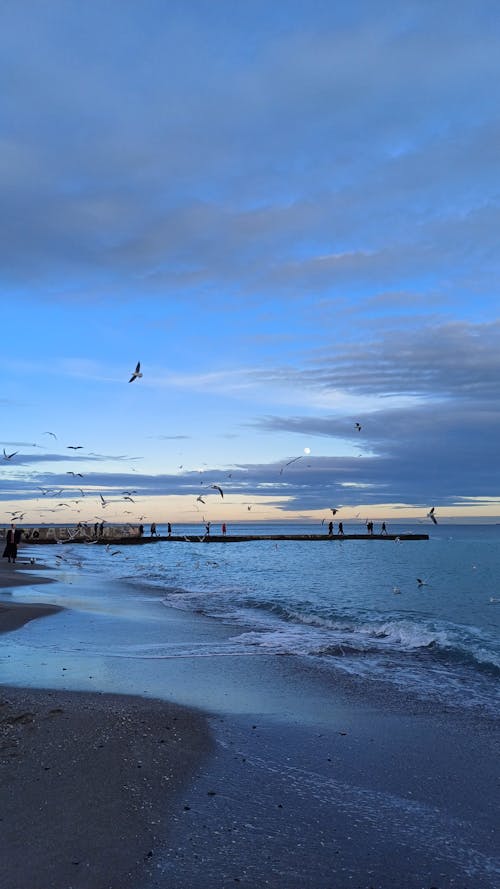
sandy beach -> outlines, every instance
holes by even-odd
[[[0,828],[0,885],[5,889],[221,889],[228,887],[286,889],[494,889],[500,871],[495,851],[496,799],[494,780],[499,759],[495,723],[444,710],[438,712],[414,698],[387,697],[387,690],[372,683],[369,698],[362,684],[348,678],[335,680],[295,658],[224,655],[232,630],[201,616],[170,609],[148,590],[98,580],[96,575],[62,573],[60,583],[47,584],[44,577],[18,570],[1,573],[0,643],[4,641],[4,685],[0,687],[0,783],[5,801]],[[46,670],[26,689],[32,671]],[[201,656],[182,656],[187,644]]]
[[[159,701],[127,696],[0,687],[0,782],[3,804],[0,828],[0,884],[3,889],[78,889],[138,889],[155,863],[158,839],[164,835],[173,800],[212,745],[205,718],[195,711]],[[10,603],[0,602],[0,633],[12,632],[29,621],[60,611],[60,607],[43,603]],[[0,574],[2,589],[46,582],[47,578],[24,574],[11,567]]]

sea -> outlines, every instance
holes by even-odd
[[[58,647],[67,655],[114,658],[123,663],[142,660],[152,665],[166,659],[236,656],[287,656],[331,680],[344,677],[368,691],[382,688],[406,699],[489,717],[498,715],[500,663],[500,525],[389,524],[390,534],[428,532],[429,540],[256,540],[220,543],[159,541],[150,545],[130,546],[79,544],[21,547],[21,556],[35,559],[35,563],[64,584],[38,587],[38,596],[92,616],[92,633],[69,624],[62,640],[54,633],[49,645],[42,626],[58,616],[33,622],[31,634],[22,633],[25,651],[9,652],[10,662],[2,661],[4,681],[23,683],[33,666],[26,649]],[[228,535],[323,533],[324,529],[309,522],[264,523],[250,522],[229,525]],[[194,615],[215,630],[202,635],[184,632],[178,642],[161,631],[162,612]],[[148,631],[121,632],[117,620],[125,617],[139,628],[141,611],[147,619]],[[173,535],[204,534],[200,526],[173,524]],[[17,587],[16,600],[33,599],[32,593]],[[345,533],[364,533],[364,526],[348,525]],[[41,683],[51,681],[45,675],[36,667]],[[166,525],[157,524],[158,534],[166,534]]]

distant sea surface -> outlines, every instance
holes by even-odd
[[[496,525],[389,525],[389,533],[429,532],[429,541],[259,541],[227,543],[159,542],[155,545],[112,547],[70,544],[22,549],[51,564],[60,553],[67,571],[96,573],[120,581],[125,599],[138,585],[151,590],[164,606],[200,613],[231,628],[230,639],[224,643],[226,653],[294,655],[331,674],[345,673],[362,681],[366,689],[373,682],[435,705],[464,709],[491,716],[498,712],[498,681],[500,673],[500,526]],[[306,523],[252,523],[230,524],[227,534],[279,534],[322,533],[322,527]],[[129,655],[154,658],[166,656],[159,641]],[[200,656],[200,646],[183,642],[177,656]],[[174,524],[173,534],[204,533],[200,526]],[[213,653],[206,643],[202,654],[220,654],[220,637],[214,634]],[[362,532],[365,527],[348,524],[344,531]],[[158,532],[165,535],[167,527],[158,523]]]

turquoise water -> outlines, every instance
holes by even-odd
[[[500,669],[500,526],[390,526],[390,532],[429,531],[429,541],[260,541],[230,544],[174,542],[137,547],[98,547],[89,544],[31,548],[38,560],[60,565],[66,579],[88,572],[121,581],[121,609],[128,599],[137,607],[137,589],[150,590],[155,602],[184,611],[200,613],[231,630],[223,643],[219,635],[203,643],[203,654],[243,654],[294,655],[326,673],[340,672],[365,683],[381,683],[394,691],[443,705],[491,714],[497,712]],[[184,639],[175,650],[162,644],[161,633],[129,644],[111,636],[105,643],[106,625],[86,647],[108,645],[108,651],[123,656],[148,658],[200,656],[200,641]],[[321,529],[298,523],[273,525],[232,525],[228,533],[311,533]],[[173,533],[191,533],[199,527],[174,525]]]

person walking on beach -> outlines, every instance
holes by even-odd
[[[167,532],[168,536],[171,536],[172,531],[172,527],[170,522],[168,522],[167,525]]]
[[[338,533],[338,535],[342,536],[344,535],[343,522],[339,522]]]
[[[385,522],[382,522],[381,530],[381,534],[386,535],[388,534]]]
[[[334,522],[330,521],[328,527],[328,532],[331,537],[333,534],[333,523]]]
[[[16,528],[13,523],[7,532],[6,539],[6,545],[3,554],[3,558],[7,557],[9,563],[15,563],[16,561],[18,545],[22,535],[22,531]]]
[[[156,528],[156,524],[154,521],[152,524],[151,522],[150,532],[150,536],[156,536],[157,534]]]
[[[373,522],[371,521],[370,520],[367,524],[367,530],[369,535],[372,535],[373,533]]]

